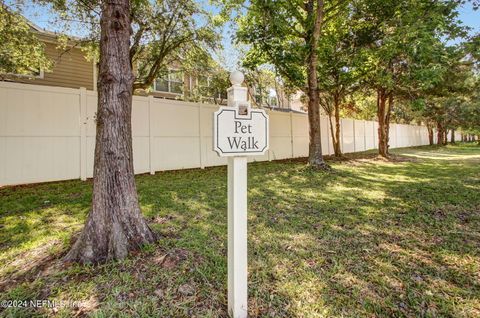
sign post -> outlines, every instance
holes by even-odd
[[[214,113],[214,143],[213,148],[221,157],[228,157],[228,306],[229,314],[234,318],[247,318],[247,309],[248,299],[247,278],[248,274],[247,265],[247,155],[263,155],[269,146],[268,127],[268,116],[263,110],[252,109],[247,101],[247,88],[241,86],[244,79],[243,73],[237,71],[230,74],[230,80],[233,86],[228,89],[228,107],[220,107],[218,111]]]

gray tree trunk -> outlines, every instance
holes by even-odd
[[[380,157],[388,158],[389,156],[388,146],[389,136],[389,127],[390,109],[387,105],[387,101],[388,95],[385,89],[381,88],[377,90],[377,115],[379,127],[378,125],[378,149]]]
[[[429,142],[429,145],[434,145],[434,133],[433,128],[428,125],[427,126]]]
[[[134,78],[129,57],[131,24],[130,17],[130,4],[128,0],[112,0],[102,2],[99,73],[97,122],[92,207],[83,230],[71,249],[65,257],[66,261],[85,263],[99,263],[114,259],[121,259],[126,257],[130,251],[139,249],[143,244],[155,242],[155,237],[141,213],[137,194],[133,167],[131,118],[132,106],[132,94]]]
[[[317,47],[323,21],[324,11],[324,4],[322,0],[309,0],[306,6],[309,18],[313,20],[314,23],[311,32],[307,32],[306,41],[309,48],[307,75],[308,114],[309,126],[309,165],[317,169],[327,169],[328,165],[324,161],[322,153],[320,119],[320,106],[318,86],[317,73],[318,60]]]

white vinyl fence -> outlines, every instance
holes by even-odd
[[[79,89],[72,89],[13,83],[0,82],[0,186],[18,184],[74,179],[85,179],[92,176],[95,141],[95,132],[96,92]],[[226,164],[226,159],[218,157],[212,149],[212,114],[219,106],[136,96],[133,99],[133,113],[132,118],[134,163],[135,173],[154,173],[158,171],[213,166]],[[253,161],[261,161],[308,156],[308,126],[307,115],[274,111],[270,111],[270,150],[263,156],[249,158]],[[377,122],[342,119],[342,150],[347,153],[377,148]],[[428,144],[427,128],[420,126],[391,124],[390,144],[392,148],[422,145]],[[321,121],[323,150],[325,154],[333,154],[333,149],[331,143],[328,119],[322,116]]]

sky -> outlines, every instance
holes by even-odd
[[[226,68],[229,70],[234,70],[237,66],[241,57],[241,55],[238,50],[232,42],[232,39],[235,31],[233,25],[229,23],[222,29],[222,39],[223,51],[219,52],[216,59]],[[41,27],[50,31],[54,31],[61,32],[61,27],[52,23],[52,15],[47,8],[36,5],[27,6],[23,13],[31,21]],[[475,12],[470,4],[466,4],[460,8],[458,18],[465,25],[471,28],[470,34],[479,33],[480,31],[480,10]],[[199,3],[200,1],[209,12],[217,13],[218,9],[205,3],[209,2],[205,0],[197,0]],[[69,31],[70,35],[81,36],[81,31],[77,30],[74,28]],[[6,0],[7,4],[14,1]]]

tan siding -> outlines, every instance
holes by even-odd
[[[10,79],[16,82],[29,83],[40,85],[56,86],[74,88],[84,87],[90,90],[94,90],[93,77],[93,65],[92,61],[87,61],[83,52],[78,48],[70,48],[66,50],[58,49],[56,48],[56,44],[50,43],[45,43],[45,53],[50,57],[54,64],[52,70],[48,72],[44,72],[44,77],[42,78],[29,79],[20,77]]]

